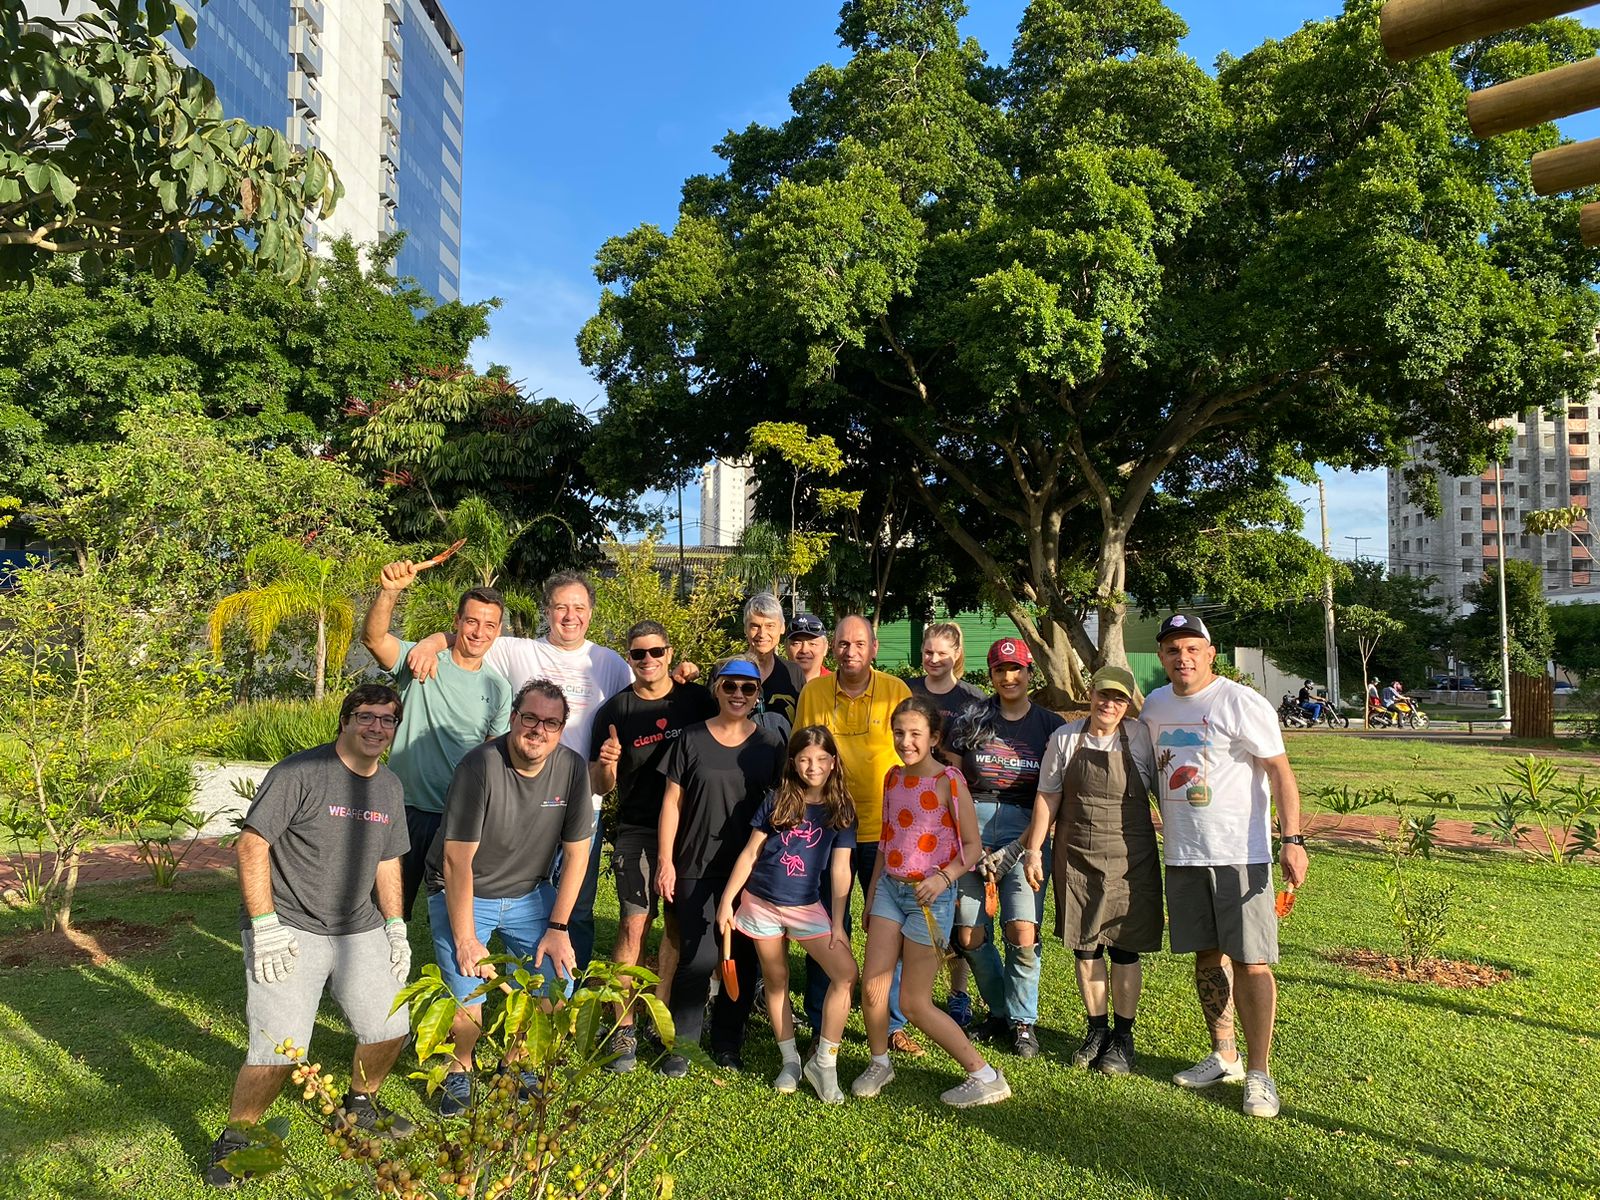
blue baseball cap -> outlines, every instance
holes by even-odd
[[[714,673],[713,678],[729,677],[749,679],[760,682],[760,673],[755,664],[746,659],[736,658],[723,663]]]

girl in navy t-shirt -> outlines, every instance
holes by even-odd
[[[719,931],[734,927],[754,941],[763,974],[770,1019],[784,1063],[772,1086],[781,1093],[793,1093],[803,1076],[825,1103],[845,1102],[837,1078],[837,1054],[858,973],[844,924],[852,881],[851,852],[856,843],[856,810],[845,788],[835,740],[824,726],[807,726],[796,731],[789,740],[781,785],[768,795],[751,821],[752,831],[723,892],[716,918]],[[817,1050],[802,1069],[796,1045],[789,999],[788,940],[795,939],[829,976]],[[820,901],[825,878],[831,887],[833,918]],[[736,913],[733,900],[743,893]]]

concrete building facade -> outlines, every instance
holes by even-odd
[[[1590,506],[1591,461],[1600,450],[1591,440],[1600,430],[1595,403],[1592,399],[1571,404],[1558,413],[1532,411],[1514,418],[1515,435],[1510,455],[1501,467],[1507,557],[1532,562],[1542,570],[1546,594],[1557,602],[1590,591],[1600,578],[1593,578],[1594,540],[1589,521],[1580,522],[1572,531],[1540,535],[1523,532],[1523,518],[1531,511]],[[1407,497],[1405,483],[1399,472],[1389,472],[1387,495],[1389,568],[1392,573],[1435,577],[1434,595],[1460,606],[1467,587],[1500,561],[1496,479],[1493,467],[1478,476],[1437,476],[1442,512],[1431,517]],[[1427,462],[1427,448],[1419,448],[1417,458]]]
[[[701,546],[731,546],[736,544],[755,516],[756,480],[753,468],[748,462],[732,462],[715,459],[703,469],[701,487],[700,542]]]
[[[346,192],[331,216],[312,223],[305,232],[312,248],[346,234],[363,244],[403,229],[408,235],[394,268],[399,276],[409,276],[437,300],[459,297],[464,113],[464,45],[437,0],[212,0],[206,6],[190,5],[197,22],[195,47],[185,48],[175,34],[168,34],[175,56],[192,64],[212,80],[225,115],[280,129],[298,146],[320,148],[332,161]],[[32,12],[60,17],[55,0],[25,0]]]

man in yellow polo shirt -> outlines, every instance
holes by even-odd
[[[864,617],[852,615],[838,621],[832,643],[837,673],[809,681],[802,690],[795,714],[795,729],[814,724],[828,728],[837,743],[846,783],[858,816],[857,844],[853,854],[853,869],[864,893],[874,871],[879,842],[884,778],[888,770],[900,761],[895,751],[890,720],[894,709],[911,694],[905,681],[872,668],[878,646],[875,631]],[[904,1028],[906,1020],[898,1005],[899,977],[898,969],[890,997],[891,1049],[918,1057],[924,1052]],[[819,1028],[822,1002],[829,980],[809,957],[804,1011],[814,1030]],[[845,928],[850,929],[850,916],[846,912]]]

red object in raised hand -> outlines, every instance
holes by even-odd
[[[1296,898],[1296,889],[1293,885],[1289,885],[1277,894],[1275,902],[1276,915],[1281,919],[1287,918],[1292,912]]]
[[[739,988],[736,965],[731,956],[731,926],[723,930],[722,943],[722,960],[720,964],[722,987],[729,1000],[736,1002],[739,998]]]
[[[430,558],[418,564],[416,568],[419,572],[442,564],[458,552],[466,544],[467,538],[460,538],[444,550]]]

